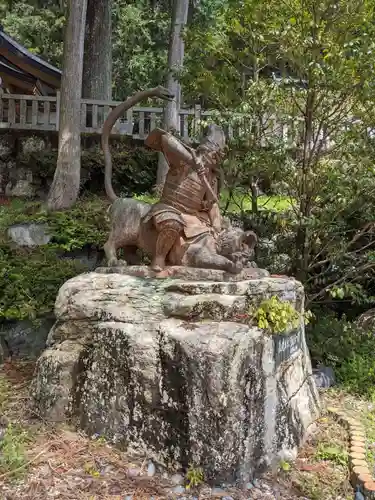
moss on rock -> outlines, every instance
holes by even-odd
[[[62,284],[70,278],[88,270],[87,265],[76,258],[65,258],[68,252],[84,250],[88,247],[100,249],[105,240],[108,230],[108,224],[106,213],[108,202],[96,197],[91,197],[79,201],[71,210],[62,212],[48,213],[41,203],[15,200],[8,206],[0,206],[0,320],[12,320],[35,319],[52,311],[57,293]],[[8,238],[8,228],[16,224],[34,222],[47,224],[52,239],[48,244],[33,248],[19,247]]]

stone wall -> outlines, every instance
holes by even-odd
[[[0,133],[0,197],[9,197],[35,198],[44,200],[52,181],[56,165],[58,138],[55,132],[31,133],[16,131]],[[113,176],[113,183],[117,191],[127,195],[143,193],[151,189],[156,179],[157,157],[155,153],[143,147],[143,143],[132,139],[122,138],[112,142],[114,171]],[[81,175],[81,189],[97,194],[104,193],[104,161],[100,146],[100,136],[82,136]]]
[[[43,197],[46,187],[43,181],[43,177],[42,173],[38,173],[36,166],[31,163],[28,166],[27,161],[34,154],[40,154],[52,150],[51,135],[42,136],[22,134],[14,131],[0,135],[0,195],[8,197],[23,197],[28,198]]]

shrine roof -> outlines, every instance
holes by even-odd
[[[3,87],[10,89],[11,92],[20,93],[34,93],[45,95],[54,95],[60,87],[61,81],[61,72],[60,70],[29,51],[4,32],[0,24],[0,77],[3,82]]]

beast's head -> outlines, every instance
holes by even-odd
[[[224,230],[219,234],[217,242],[218,246],[218,253],[223,256],[234,262],[239,262],[245,266],[247,266],[254,256],[254,249],[257,243],[258,239],[256,235],[253,231],[244,231],[239,228],[230,227],[229,229]]]

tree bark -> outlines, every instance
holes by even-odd
[[[111,10],[112,0],[88,0],[87,8],[85,40],[84,51],[82,95],[86,98],[111,101],[112,97],[112,29]]]
[[[80,129],[81,97],[83,66],[83,58],[85,23],[87,4],[87,0],[70,0],[68,19],[65,32],[63,66],[61,88],[59,134],[58,159],[53,181],[48,197],[48,208],[53,211],[68,209],[76,202],[79,193],[81,160]]]
[[[187,21],[189,5],[189,0],[174,0],[171,21],[171,26],[168,56],[168,73],[166,82],[166,86],[175,96],[174,100],[166,104],[164,112],[163,126],[165,130],[172,130],[179,131],[179,111],[181,103],[181,87],[174,75],[174,71],[178,71],[183,67],[184,53],[184,42],[181,35],[183,30],[186,25]],[[162,190],[169,167],[163,155],[159,152],[156,190],[158,193]]]

